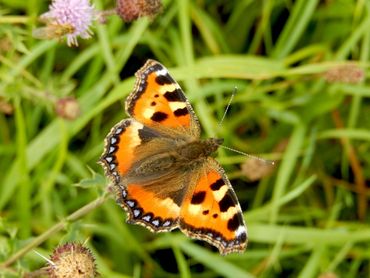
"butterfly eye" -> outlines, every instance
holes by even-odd
[[[219,146],[223,144],[224,140],[223,138],[211,138],[207,141],[209,141],[210,145],[212,145],[218,148]]]
[[[217,145],[222,145],[224,141],[224,139],[222,138],[216,138],[215,140]]]

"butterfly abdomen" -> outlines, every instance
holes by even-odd
[[[139,162],[138,165],[135,165],[132,170],[128,175],[135,176],[144,176],[156,174],[160,173],[169,169],[173,167],[176,162],[176,155],[172,152],[165,152],[167,153],[163,153],[151,156],[144,160]]]

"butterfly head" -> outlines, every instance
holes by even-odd
[[[210,154],[211,153],[215,152],[218,148],[219,146],[223,144],[224,140],[223,138],[210,138],[206,140],[205,141],[205,148],[209,150]]]
[[[223,138],[209,138],[208,140],[213,144],[217,146],[219,146],[223,144],[224,140]]]

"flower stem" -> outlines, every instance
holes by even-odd
[[[90,212],[104,203],[107,198],[108,194],[104,194],[104,195],[100,197],[81,208],[71,214],[61,221],[50,228],[42,234],[37,237],[32,241],[21,249],[0,265],[0,269],[5,268],[11,265],[28,252],[42,243],[50,237],[50,236],[66,227],[68,223],[76,220]]]

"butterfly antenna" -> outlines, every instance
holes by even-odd
[[[220,145],[218,146],[223,148],[234,152],[248,157],[251,158],[255,159],[266,164],[273,165],[275,165],[275,161],[269,160],[264,159],[257,156],[252,155],[235,149],[226,146]]]
[[[235,95],[237,91],[237,87],[235,86],[233,91],[231,95],[228,103],[224,113],[219,123],[218,124],[219,128],[220,127],[224,120],[231,104],[231,102],[232,102]]]

